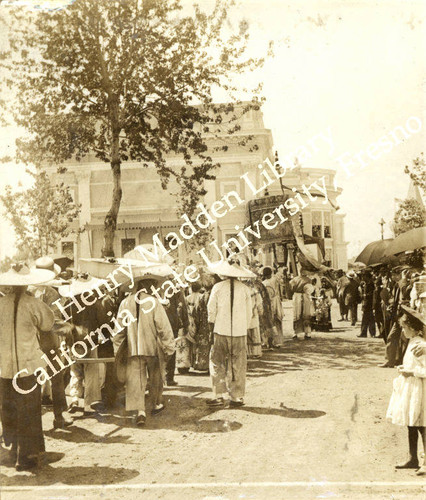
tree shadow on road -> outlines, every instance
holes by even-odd
[[[68,427],[67,430],[53,430],[45,431],[43,434],[53,439],[59,439],[63,441],[79,443],[92,443],[109,444],[120,443],[124,444],[129,443],[132,438],[130,435],[122,436],[124,435],[115,436],[111,435],[119,429],[116,429],[106,434],[97,435],[84,428],[74,425],[75,426]],[[105,419],[101,420],[105,422]]]
[[[274,352],[265,352],[260,360],[249,360],[247,377],[263,377],[291,371],[315,369],[334,369],[338,370],[367,368],[375,366],[383,361],[384,347],[383,343],[376,340],[363,339],[362,341],[357,339],[327,338],[314,338],[310,341],[300,340],[295,341],[291,340],[285,342],[284,346]]]
[[[245,406],[240,409],[252,413],[262,415],[267,415],[280,416],[286,418],[318,418],[322,416],[326,415],[326,412],[318,410],[300,410],[289,408],[285,406],[281,402],[280,408],[269,408],[257,407]]]
[[[63,467],[57,466],[45,465],[36,469],[32,472],[17,473],[11,477],[4,474],[0,474],[0,481],[2,486],[17,486],[22,485],[34,487],[53,484],[57,484],[59,477],[61,483],[68,485],[98,485],[115,484],[131,480],[139,475],[141,471],[119,467],[116,468],[103,466],[81,466]]]
[[[151,430],[167,429],[182,432],[217,433],[234,431],[242,427],[241,423],[225,419],[204,419],[214,413],[218,408],[208,408],[204,399],[181,395],[164,394],[163,398],[166,407],[163,412],[155,416],[149,415],[152,405],[148,396],[146,410],[147,418],[144,429]],[[51,438],[74,442],[93,442],[106,444],[115,443],[127,444],[133,436],[112,436],[113,433],[122,428],[136,429],[131,413],[126,412],[124,407],[115,409],[112,413],[95,413],[89,417],[79,416],[74,416],[75,423],[91,420],[95,420],[99,423],[118,426],[109,433],[104,435],[97,435],[77,425],[69,427],[66,431],[52,430],[44,433]]]

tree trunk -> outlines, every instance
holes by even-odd
[[[105,218],[104,225],[104,243],[102,251],[102,257],[114,257],[114,241],[118,215],[122,197],[121,178],[121,163],[119,153],[119,136],[117,132],[113,137],[112,144],[111,167],[113,175],[113,191],[111,207]]]

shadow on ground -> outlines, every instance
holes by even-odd
[[[336,337],[330,338],[316,337],[314,332],[311,340],[287,340],[279,350],[263,352],[262,358],[248,361],[248,377],[262,377],[298,370],[321,369],[334,369],[338,370],[366,368],[376,366],[384,360],[384,343],[375,339],[349,339]]]
[[[10,478],[4,474],[0,474],[0,481],[2,486],[18,486],[22,485],[29,486],[40,486],[60,483],[70,485],[90,485],[97,484],[101,485],[121,483],[133,479],[139,475],[141,471],[119,467],[115,468],[111,467],[95,466],[80,466],[62,467],[59,465],[54,467],[48,464],[40,467],[32,472],[28,472],[18,473]]]

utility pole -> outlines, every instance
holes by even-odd
[[[381,238],[383,241],[384,237],[384,226],[386,223],[382,217],[381,221],[379,221],[379,225],[381,226]]]

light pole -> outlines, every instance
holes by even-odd
[[[379,221],[379,225],[381,226],[381,238],[383,241],[384,237],[384,226],[386,223],[383,218]]]

